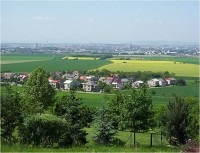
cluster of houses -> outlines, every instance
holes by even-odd
[[[26,81],[27,81],[27,80],[30,76],[30,74],[28,73],[17,74],[15,73],[2,73],[1,76],[1,83],[6,81],[7,80],[11,81],[11,85],[19,84],[17,85],[22,84]]]
[[[144,82],[140,80],[136,81],[135,82],[133,78],[128,79],[126,78],[120,78],[117,74],[113,74],[113,75],[108,77],[88,76],[83,75],[79,76],[79,72],[77,71],[75,71],[71,74],[65,74],[61,77],[66,81],[62,81],[54,80],[50,77],[48,82],[56,88],[60,87],[59,88],[64,90],[68,90],[72,88],[73,87],[81,87],[83,91],[88,92],[97,92],[103,90],[98,86],[99,82],[105,83],[106,85],[110,85],[115,90],[120,90],[124,89],[125,85],[129,83],[131,83],[131,87],[134,88],[140,88],[144,83]],[[148,81],[147,80],[147,85],[150,87],[160,87],[172,85],[175,85],[175,81],[177,81],[173,78],[168,78],[164,79],[160,78],[159,79],[155,78]]]
[[[78,71],[74,71],[71,73],[54,72],[54,77],[49,77],[48,80],[49,82],[54,88],[64,90],[69,90],[74,87],[78,87],[82,89],[82,91],[89,92],[98,92],[103,90],[99,87],[99,82],[101,82],[107,85],[109,85],[115,90],[120,90],[124,89],[124,86],[129,83],[129,85],[130,83],[132,88],[140,88],[144,83],[144,82],[140,80],[136,81],[135,82],[133,78],[126,79],[128,78],[121,78],[116,74],[111,75],[113,76],[106,77],[90,76],[80,75]],[[173,78],[168,78],[164,79],[160,78],[155,78],[148,81],[147,80],[147,85],[150,87],[159,87],[171,85],[175,85],[175,81],[177,81]],[[9,73],[4,73],[2,74],[1,75],[1,79],[8,79],[15,78],[19,81],[21,82],[25,82],[30,76],[30,74],[26,73],[21,74]]]

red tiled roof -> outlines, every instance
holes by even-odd
[[[56,80],[52,80],[51,83],[58,83],[60,81]]]
[[[164,80],[176,80],[173,78],[167,78]]]

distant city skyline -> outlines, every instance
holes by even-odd
[[[152,42],[158,41],[163,42],[188,42],[193,43],[199,42],[199,1],[108,1],[73,1],[1,1],[1,43],[46,43],[47,41],[50,43],[126,43],[147,41]]]

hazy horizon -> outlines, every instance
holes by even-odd
[[[46,43],[47,41],[50,43],[103,43],[112,44],[142,42],[187,42],[190,44],[199,44],[199,1],[120,1],[116,2],[112,1],[101,1],[95,2],[89,1],[85,2],[81,1],[26,1],[1,1],[1,43]]]

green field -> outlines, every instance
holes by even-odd
[[[125,71],[129,72],[136,71],[148,71],[159,72],[168,71],[171,73],[175,73],[176,76],[187,77],[199,77],[199,58],[183,57],[158,56],[129,56],[133,59],[137,59],[139,58],[144,60],[90,60],[94,58],[88,57],[77,57],[81,60],[64,60],[63,57],[72,57],[67,54],[55,54],[57,55],[49,54],[2,54],[1,57],[1,72],[7,72],[5,71],[16,72],[31,72],[36,68],[40,66],[51,72],[55,71],[59,71],[67,70],[71,71],[76,70],[88,70],[97,69],[101,70],[103,69],[107,69],[111,71]],[[121,58],[119,57],[113,57],[116,58]],[[126,57],[125,55],[121,57]],[[194,64],[187,64],[192,63]]]
[[[197,85],[192,85],[188,86],[174,86],[159,88],[150,88],[148,89],[149,93],[152,97],[153,103],[155,107],[157,107],[161,105],[166,105],[169,101],[169,99],[171,99],[173,93],[174,93],[179,96],[188,97],[199,97],[199,86]],[[104,102],[110,100],[114,97],[114,93],[110,94],[98,93],[93,93],[87,92],[89,93],[81,92],[77,92],[77,97],[81,98],[84,103],[84,105],[96,107],[98,107]],[[70,93],[68,92],[70,91],[57,91],[57,95],[59,99],[63,96]],[[13,86],[14,91],[18,91],[23,94],[23,90],[25,90],[21,87],[15,86]],[[130,93],[130,91],[122,90],[121,93],[126,93],[124,94]],[[154,95],[151,95],[152,90],[156,91]],[[1,89],[3,93],[3,90],[6,88],[2,87]]]
[[[114,56],[112,59],[126,58],[135,59],[153,60],[158,61],[173,61],[185,63],[196,64],[200,64],[199,62],[199,58],[197,57],[182,57],[170,56],[160,55],[162,56],[155,55],[157,56],[147,55],[134,56],[132,55],[128,56],[126,55],[122,56],[118,55],[120,56]]]
[[[52,59],[53,55],[49,54],[1,54],[1,60],[47,60]]]
[[[107,64],[109,64],[112,62],[105,60],[65,60],[61,58],[67,55],[47,55],[47,57],[44,55],[36,55],[32,57],[32,54],[30,58],[28,55],[24,56],[12,55],[6,55],[8,56],[3,56],[2,59],[6,59],[3,61],[16,60],[24,60],[28,59],[32,61],[24,63],[5,64],[1,64],[1,72],[7,72],[5,71],[16,72],[31,72],[36,68],[40,66],[47,70],[48,71],[52,72],[57,71],[70,70],[68,71],[79,70],[87,70],[94,69]],[[34,58],[35,60],[44,59],[41,61],[33,61]]]

